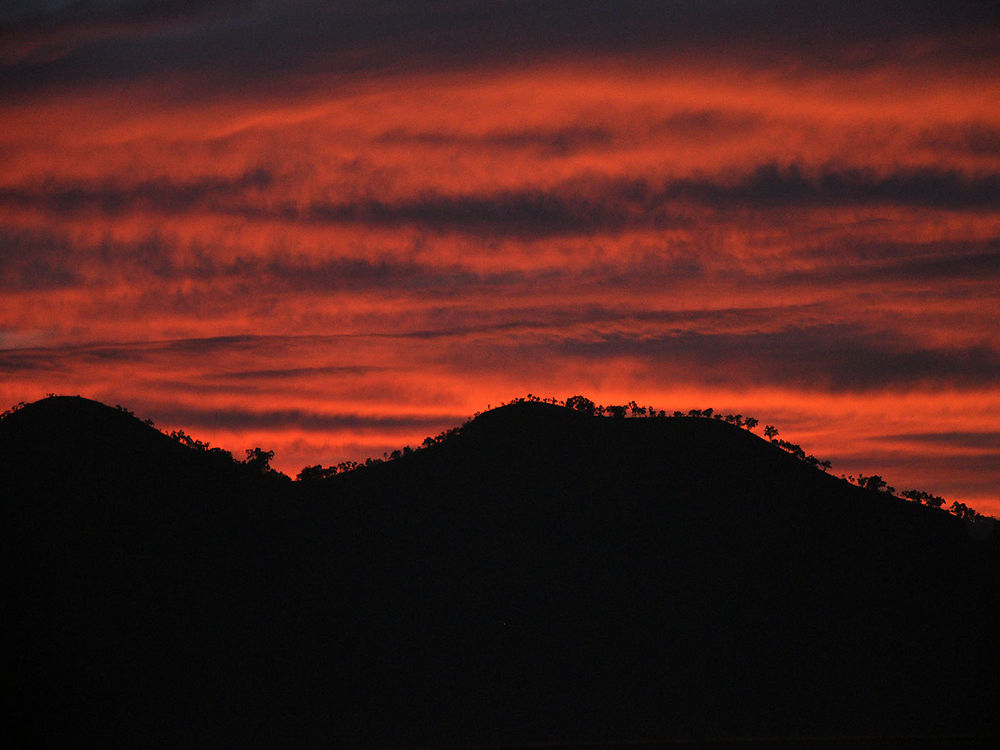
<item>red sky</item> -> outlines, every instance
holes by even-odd
[[[528,393],[564,398],[580,392],[606,404],[634,400],[668,410],[711,407],[756,416],[844,473],[880,473],[899,489],[915,486],[1000,516],[1000,22],[988,3],[832,3],[748,2],[581,3],[570,12],[554,2],[162,3],[131,1],[79,5],[51,0],[0,11],[0,404],[79,392],[238,452],[255,445],[276,450],[275,465],[293,475],[303,466],[378,455],[460,423],[476,410]]]

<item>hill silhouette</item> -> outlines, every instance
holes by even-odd
[[[918,738],[934,743],[987,741],[997,735],[1000,546],[996,535],[970,534],[971,525],[947,513],[846,484],[748,432],[716,419],[601,419],[547,403],[517,403],[486,412],[437,445],[321,481],[293,483],[169,438],[123,411],[79,398],[53,398],[30,404],[0,421],[2,521],[12,625],[4,656],[20,729],[37,744],[185,745],[421,745],[802,740],[803,747],[826,738],[872,744]]]

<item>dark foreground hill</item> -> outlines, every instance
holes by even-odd
[[[949,514],[847,485],[745,431],[712,419],[599,419],[546,404],[516,404],[483,414],[450,440],[392,461],[309,484],[287,482],[179,444],[125,413],[84,399],[46,399],[0,421],[2,525],[8,635],[2,653],[14,724],[38,745],[422,745],[801,740],[804,747],[831,737],[868,746],[918,739],[969,746],[998,735],[1000,546]]]

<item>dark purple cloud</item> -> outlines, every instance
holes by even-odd
[[[445,427],[456,426],[464,422],[468,416],[454,413],[430,415],[385,415],[344,412],[324,412],[298,409],[270,410],[259,411],[234,408],[217,409],[209,408],[160,407],[154,410],[156,422],[189,425],[194,428],[245,430],[280,430],[294,428],[311,431],[324,431],[347,430],[360,433],[370,432],[379,433],[422,430],[430,434],[436,433]]]
[[[52,180],[19,187],[11,186],[0,187],[0,203],[12,206],[34,208],[64,215],[95,212],[110,215],[146,210],[171,214],[183,213],[196,208],[206,208],[252,191],[265,189],[273,184],[274,179],[271,172],[262,167],[233,177],[209,176],[187,181],[178,181],[164,177],[128,182],[112,179],[96,181],[62,181]]]
[[[1000,157],[1000,129],[980,121],[958,125],[934,128],[923,133],[918,140],[918,145],[934,150],[980,157],[985,156]]]
[[[0,189],[0,202],[14,206],[35,208],[63,216],[96,212],[112,216],[131,211],[149,211],[173,215],[199,210],[251,219],[387,227],[414,226],[428,231],[520,236],[542,236],[620,231],[631,228],[676,228],[693,226],[690,205],[721,212],[740,208],[768,210],[862,206],[901,206],[947,210],[995,209],[1000,191],[1000,173],[966,174],[955,169],[937,168],[901,169],[885,173],[872,169],[806,168],[795,165],[765,164],[742,174],[654,179],[575,178],[546,189],[523,188],[479,193],[445,194],[432,191],[391,199],[376,196],[273,207],[255,196],[271,187],[276,177],[266,168],[255,169],[234,177],[205,177],[186,182],[159,178],[127,183],[110,179],[92,183],[56,181]]]
[[[627,0],[615,3],[587,0],[569,4],[555,0],[514,0],[429,2],[376,0],[335,2],[223,3],[139,2],[43,5],[34,12],[4,12],[0,27],[8,38],[24,40],[24,50],[0,63],[0,95],[23,96],[54,87],[73,87],[143,78],[169,71],[175,79],[190,79],[192,91],[205,95],[238,82],[249,82],[256,91],[279,91],[278,80],[295,73],[358,76],[405,72],[504,66],[538,59],[581,59],[624,54],[664,58],[746,58],[825,69],[852,69],[893,62],[907,50],[904,41],[939,39],[939,45],[924,45],[919,55],[925,63],[998,56],[989,36],[1000,24],[991,3],[960,0],[945,4],[925,0],[861,2],[820,1],[804,4],[790,0],[748,1],[706,0],[702,2]]]
[[[836,391],[874,391],[893,388],[911,388],[918,385],[993,386],[1000,368],[1000,351],[984,346],[935,347],[909,340],[898,331],[864,329],[853,324],[837,324],[785,327],[779,330],[743,333],[681,331],[658,335],[601,334],[585,340],[568,338],[558,344],[559,350],[569,355],[597,361],[625,355],[661,368],[673,378],[694,372],[697,382],[720,385],[772,383],[785,386]]]
[[[1000,458],[1000,431],[953,431],[949,432],[907,433],[884,435],[884,439],[946,446],[954,448],[970,448],[977,451],[986,451],[994,453]]]
[[[442,131],[411,131],[395,128],[380,134],[374,139],[378,144],[416,145],[458,149],[495,148],[514,150],[537,150],[551,156],[565,156],[588,150],[605,148],[613,145],[622,137],[609,127],[592,125],[580,125],[545,129],[541,128],[518,130],[496,131],[479,134],[470,134]]]

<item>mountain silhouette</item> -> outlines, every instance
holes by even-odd
[[[58,397],[32,403],[0,420],[2,521],[10,624],[4,658],[16,727],[36,745],[567,745],[575,743],[813,743],[827,740],[869,746],[902,742],[986,744],[997,735],[1000,544],[991,524],[977,529],[947,513],[846,484],[735,425],[707,418],[612,419],[534,401],[511,404],[482,414],[436,445],[320,481],[294,483],[212,452],[192,449],[122,411],[86,399]]]

